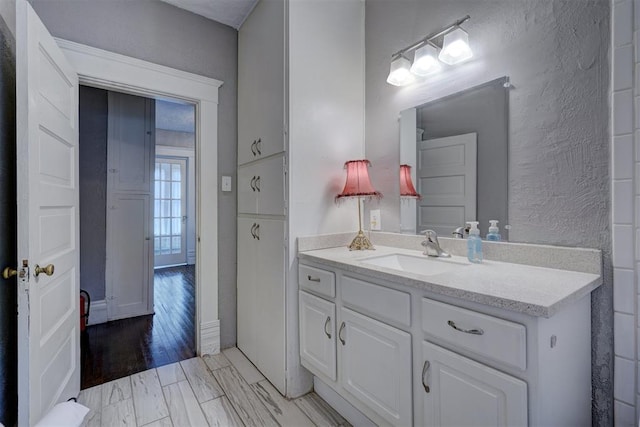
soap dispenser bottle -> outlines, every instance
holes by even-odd
[[[490,225],[486,239],[489,241],[499,241],[501,240],[501,236],[499,232],[499,229],[497,225],[499,221],[497,220],[490,220]]]
[[[467,247],[468,251],[467,255],[470,262],[475,263],[481,263],[483,258],[482,249],[482,240],[480,237],[480,232],[478,228],[478,221],[472,221],[467,223],[470,225],[469,235],[467,239]]]

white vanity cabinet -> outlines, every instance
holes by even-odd
[[[330,298],[335,301],[336,290],[333,280],[336,276],[333,272],[310,266],[299,264],[299,282],[303,290],[299,291],[300,353],[302,365],[344,394],[345,398],[373,419],[377,424],[412,425],[412,379],[411,375],[412,343],[411,334],[380,320],[395,316],[392,303],[387,309],[382,308],[378,316],[365,315],[355,310],[361,309],[364,313],[373,313],[372,307],[383,307],[385,303],[377,292],[382,292],[392,300],[400,301],[409,295],[355,279],[339,276],[342,281],[355,285],[340,287],[337,300],[339,305],[324,298]],[[361,293],[358,309],[347,301],[357,299],[358,291],[369,290],[369,294]],[[310,291],[323,297],[312,295]],[[353,309],[343,306],[350,305]]]
[[[303,366],[378,425],[423,426],[583,426],[591,424],[590,298],[587,294],[565,305],[550,317],[537,316],[439,294],[379,276],[373,271],[337,268],[335,261],[326,265],[317,260],[300,257],[299,269],[300,295],[300,354]]]

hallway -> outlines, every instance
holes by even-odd
[[[81,388],[85,389],[100,384],[153,368],[181,361],[195,356],[195,265],[188,265],[154,270],[154,302],[155,314],[120,320],[89,326],[81,338]]]

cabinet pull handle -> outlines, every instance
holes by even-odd
[[[330,317],[328,316],[325,322],[324,329],[324,331],[329,340],[330,339],[332,338],[331,333],[327,331],[327,327],[330,323]]]
[[[256,224],[255,233],[256,239],[259,240],[260,240],[260,224]]]
[[[257,176],[255,183],[256,190],[259,192],[261,191],[260,188],[260,181],[261,177],[259,176]]]
[[[256,156],[257,154],[255,150],[257,148],[256,145],[256,140],[254,140],[251,145],[251,150],[253,155]]]
[[[250,187],[251,185],[252,191],[256,192],[254,191],[256,191],[255,183],[256,179],[256,175],[255,177],[254,175],[250,182]]]
[[[430,367],[430,363],[429,361],[425,361],[423,366],[422,373],[422,384],[426,393],[430,393],[430,388],[427,384],[427,373]]]
[[[308,281],[316,282],[320,282],[322,280],[319,278],[315,278],[310,275],[307,276]]]
[[[465,329],[458,327],[452,320],[448,320],[447,324],[454,329],[461,332],[476,335],[483,335],[484,331],[483,330],[479,328],[473,329]]]
[[[345,339],[342,337],[342,333],[346,325],[345,326],[345,322],[342,322],[338,333],[338,337],[342,344],[344,346],[346,343]]]
[[[258,155],[261,155],[261,138],[258,138],[257,142],[256,140],[256,148]]]
[[[257,225],[258,224],[254,223],[251,228],[251,234],[254,239],[256,239],[256,237],[255,230]]]

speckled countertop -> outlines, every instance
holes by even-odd
[[[598,287],[603,282],[598,274],[488,260],[480,264],[472,264],[465,257],[455,256],[448,258],[427,259],[421,251],[377,245],[375,251],[350,251],[345,247],[336,247],[298,252],[298,256],[301,261],[312,261],[343,270],[416,288],[448,296],[506,309],[540,317],[551,317],[562,307],[578,300]],[[461,264],[447,272],[430,275],[424,275],[363,263],[364,259],[383,256],[389,254],[401,254],[426,258],[426,262],[452,262]]]

